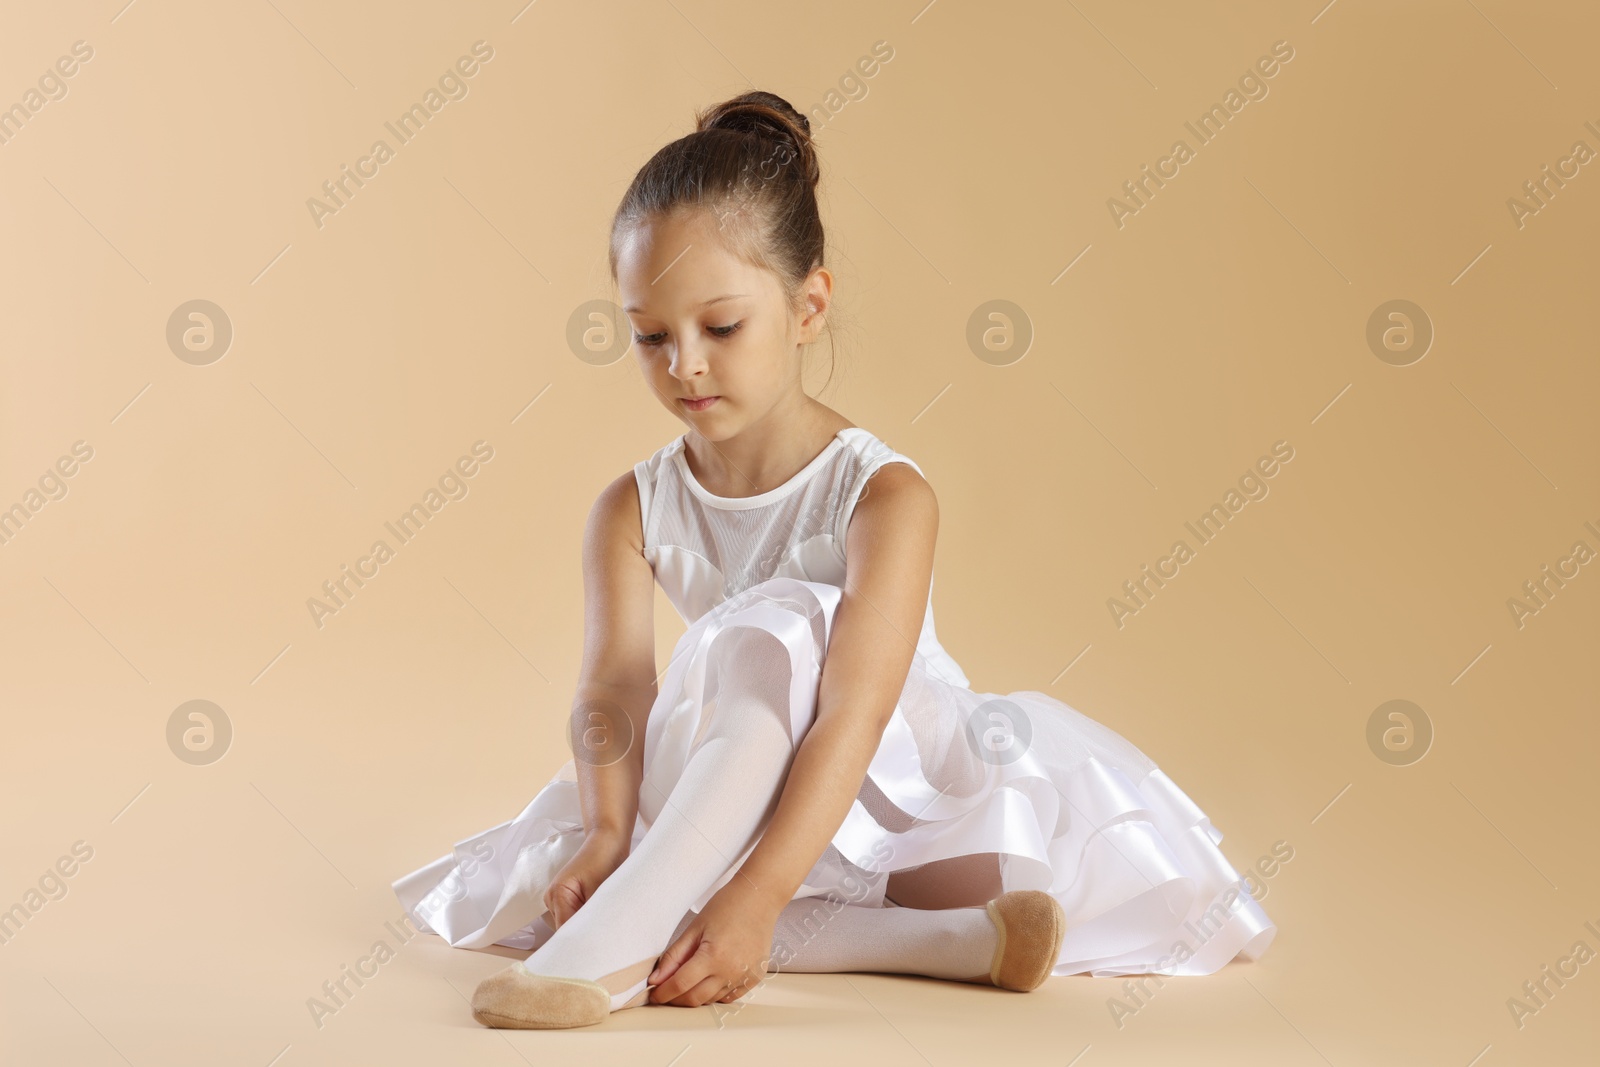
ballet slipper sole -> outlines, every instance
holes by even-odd
[[[529,972],[520,960],[480,981],[471,1000],[473,1019],[486,1027],[522,1029],[557,1029],[591,1025],[605,1020],[611,1012],[611,995],[603,985],[584,979],[536,975]]]
[[[989,974],[990,984],[1013,991],[1029,992],[1041,985],[1050,975],[1058,955],[1066,930],[1066,917],[1061,905],[1050,894],[1035,890],[1020,890],[1005,893],[987,903],[987,910],[998,931],[998,943]]]

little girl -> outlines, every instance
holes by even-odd
[[[833,293],[814,190],[820,174],[807,119],[778,96],[753,90],[700,114],[696,131],[660,149],[636,175],[612,223],[611,262],[645,382],[687,431],[603,489],[590,515],[584,546],[585,648],[570,729],[573,756],[522,812],[393,884],[414,923],[459,947],[507,946],[535,951],[479,983],[472,1016],[490,1027],[555,1028],[599,1023],[613,1011],[648,1003],[696,1006],[745,996],[772,970],[903,972],[1028,992],[1052,975],[1211,974],[1236,957],[1258,959],[1277,930],[1221,851],[1208,817],[1131,742],[1043,692],[977,693],[935,635],[930,593],[939,505],[918,464],[802,391],[802,352],[822,331]],[[653,657],[653,582],[659,583],[688,624],[661,679]]]

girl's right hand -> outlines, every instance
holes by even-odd
[[[629,854],[631,842],[628,834],[588,831],[582,844],[572,858],[561,870],[544,894],[543,902],[548,912],[552,929],[558,929],[587,901],[604,881],[619,867]]]

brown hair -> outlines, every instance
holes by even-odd
[[[695,131],[662,147],[639,169],[613,217],[609,261],[613,284],[617,280],[618,248],[629,231],[648,222],[702,210],[721,218],[720,234],[736,255],[779,276],[791,313],[801,309],[805,279],[824,262],[825,240],[815,192],[821,173],[807,118],[785,100],[769,92],[752,90],[697,113]],[[832,381],[832,324],[825,324],[830,340],[830,375]]]

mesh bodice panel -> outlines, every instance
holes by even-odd
[[[791,577],[845,587],[845,537],[853,510],[871,476],[887,462],[903,462],[922,469],[861,427],[846,427],[800,471],[782,485],[752,497],[730,498],[713,495],[696,481],[684,458],[685,434],[634,467],[643,517],[644,552],[662,589],[688,624],[727,598],[772,577]],[[954,684],[968,685],[965,674],[938,642],[933,628],[931,589],[918,644],[918,655],[928,659],[931,671]]]

